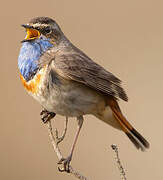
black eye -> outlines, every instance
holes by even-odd
[[[49,34],[51,32],[51,28],[48,26],[44,28],[43,31],[44,33]]]

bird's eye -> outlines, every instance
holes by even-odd
[[[51,32],[51,28],[48,26],[46,27],[45,27],[43,31],[45,32],[43,33],[49,34]]]

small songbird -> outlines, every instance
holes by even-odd
[[[83,123],[83,115],[91,114],[115,128],[123,131],[137,148],[143,151],[147,148],[149,148],[149,144],[145,138],[129,123],[123,114],[118,104],[118,98],[128,102],[128,98],[124,90],[121,86],[121,80],[90,59],[90,58],[68,40],[58,25],[53,19],[46,17],[37,17],[32,19],[29,23],[22,25],[26,30],[26,36],[22,43],[22,45],[18,59],[18,67],[20,71],[20,77],[25,89],[32,96],[40,103],[45,110],[42,112],[46,114],[43,119],[45,123],[47,115],[53,117],[57,114],[68,117],[76,117],[78,122],[78,128],[72,149],[70,154],[67,159],[62,159],[63,163],[68,164],[70,163],[76,142]]]

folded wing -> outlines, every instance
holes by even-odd
[[[110,95],[114,97],[123,99],[125,101],[129,100],[124,90],[121,86],[121,80],[120,80],[111,73],[105,70],[104,68],[93,61],[81,51],[75,47],[70,50],[65,52],[59,51],[55,53],[54,54],[50,52],[43,56],[43,60],[45,63],[47,58],[48,60],[50,55],[51,57],[51,66],[52,70],[59,74],[61,76],[67,79],[73,80],[84,84],[106,95]]]

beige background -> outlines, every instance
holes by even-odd
[[[1,85],[0,94],[1,101],[0,106],[1,121],[0,126],[0,180],[53,180],[74,179],[74,177],[57,172],[57,160],[50,143],[46,127],[41,123],[39,115],[41,107],[24,91],[19,79],[19,75],[17,65],[17,58],[21,44],[19,43],[25,36],[24,30],[20,25],[35,16],[48,16],[54,18],[58,22],[69,39],[93,59],[100,64],[123,80],[125,88],[129,97],[129,103],[121,102],[121,107],[132,124],[151,142],[151,149],[145,153],[137,151],[124,134],[118,131],[113,129],[92,116],[85,117],[84,125],[73,158],[72,165],[82,172],[90,179],[99,180],[109,179],[116,180],[120,179],[118,170],[114,160],[114,154],[110,147],[112,143],[118,144],[120,151],[120,155],[129,180],[144,180],[163,179],[162,170],[162,165],[163,159],[162,155],[163,147],[162,138],[163,120],[162,116],[163,108],[162,100],[163,84],[162,80],[163,74],[163,0],[102,0],[98,1],[92,0],[87,1],[67,0],[52,0],[40,1],[36,0],[20,1],[17,0],[13,1],[1,1],[0,14],[0,51],[1,49],[0,58],[1,63],[0,78]],[[68,154],[68,151],[72,143],[72,138],[76,128],[76,121],[71,119],[68,128],[68,134],[62,146],[64,155]],[[61,128],[64,117],[57,116],[56,126]]]

